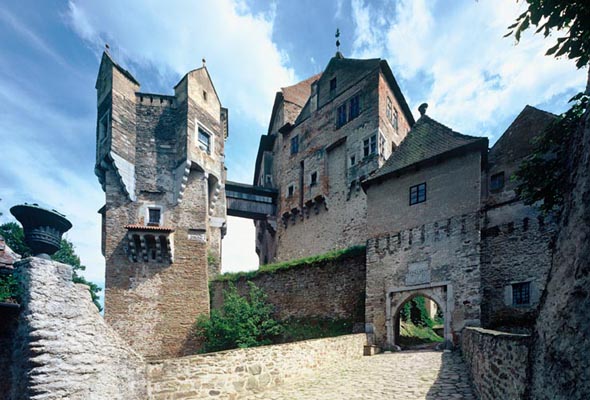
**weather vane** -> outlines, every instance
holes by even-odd
[[[340,40],[339,41],[340,33],[339,28],[337,28],[336,33],[335,35],[336,39],[337,52],[339,52]]]

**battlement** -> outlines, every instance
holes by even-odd
[[[136,102],[142,105],[153,106],[170,107],[175,108],[177,105],[177,101],[175,96],[171,95],[156,94],[152,93],[136,92]]]

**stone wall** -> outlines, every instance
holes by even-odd
[[[536,317],[541,294],[545,287],[550,266],[552,251],[550,247],[555,228],[555,224],[546,221],[529,207],[528,215],[521,218],[515,218],[510,222],[487,227],[482,232],[482,263],[481,267],[482,289],[482,323],[484,327],[496,329],[532,328]],[[529,281],[530,287],[530,304],[524,305],[513,305],[512,284]],[[519,207],[520,203],[509,208]]]
[[[479,325],[481,297],[480,288],[480,218],[477,212],[426,224],[409,229],[372,238],[367,243],[366,321],[372,327],[377,345],[387,347],[394,344],[397,316],[402,305],[416,295],[426,296],[437,302],[444,315],[445,323],[445,340],[457,343],[460,332],[467,325]]]
[[[13,387],[9,399],[14,400],[34,398],[42,399],[141,399],[146,397],[145,364],[142,358],[137,354],[106,324],[93,303],[87,286],[72,283],[72,268],[67,265],[38,258],[29,258],[15,264],[23,287],[22,307],[15,336],[11,371]]]
[[[529,352],[531,339],[529,335],[512,334],[478,328],[464,328],[461,337],[461,348],[464,359],[470,371],[474,388],[481,400],[514,399],[528,398],[528,385],[530,377],[529,362]]]
[[[17,322],[20,309],[18,305],[6,303],[0,303],[0,400],[8,400],[12,385],[10,368],[12,355],[14,335],[18,326]]]
[[[587,110],[565,153],[570,159],[565,160],[569,173],[568,179],[572,189],[566,196],[555,252],[546,290],[542,299],[535,330],[533,360],[532,397],[536,399],[587,399],[590,392],[590,380],[586,378],[590,369],[590,320],[587,313],[590,308],[590,200],[590,110]],[[590,73],[588,83],[585,94],[590,94]]]
[[[236,286],[242,295],[248,294],[248,282],[252,282],[268,295],[268,301],[275,306],[275,316],[280,319],[295,318],[319,318],[348,319],[354,322],[364,322],[365,272],[365,254],[363,250],[360,254],[340,257],[334,260],[316,262],[311,264],[305,264],[295,265],[287,269],[281,269],[271,272],[260,271],[252,278],[241,277],[235,281]],[[212,291],[212,309],[220,309],[223,304],[223,291],[228,288],[229,281],[212,281],[211,285]]]
[[[213,398],[236,399],[254,392],[258,392],[281,383],[287,379],[292,379],[311,373],[318,373],[316,370],[327,367],[335,367],[344,361],[361,357],[365,340],[365,334],[357,334],[332,338],[311,340],[286,344],[234,350],[158,361],[148,362],[149,399],[158,400],[185,398]]]

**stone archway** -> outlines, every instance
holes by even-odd
[[[448,349],[453,347],[453,337],[451,328],[452,324],[452,319],[453,299],[451,285],[446,283],[435,286],[411,287],[390,288],[387,293],[386,312],[387,346],[394,349],[398,344],[396,342],[396,325],[400,311],[403,305],[415,297],[422,296],[435,302],[443,314],[444,324],[444,347]]]

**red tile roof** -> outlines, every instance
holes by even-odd
[[[307,101],[311,93],[311,84],[317,80],[321,77],[321,72],[308,78],[294,85],[286,87],[281,88],[285,101],[296,104],[301,107],[303,107]]]
[[[157,226],[151,226],[139,224],[128,224],[130,225],[125,225],[124,227],[129,230],[138,230],[151,231],[158,232],[156,231],[163,232],[173,232],[175,229],[171,227]]]

